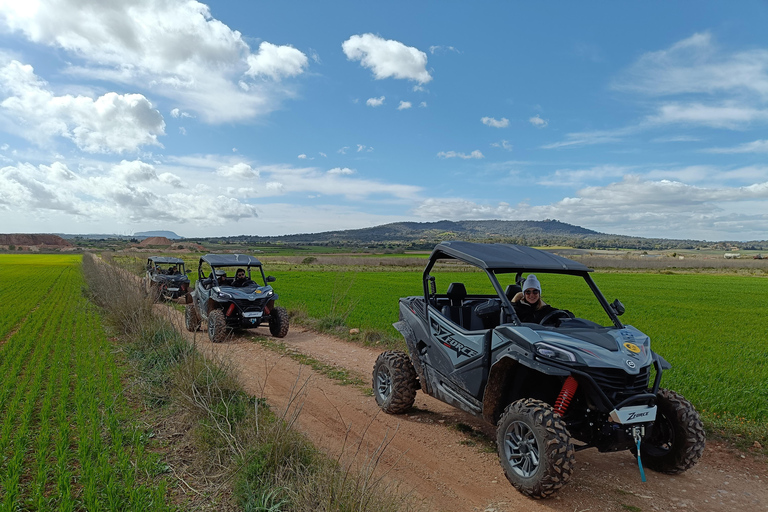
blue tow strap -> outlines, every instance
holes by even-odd
[[[640,445],[641,441],[638,437],[637,442],[637,460],[641,476],[641,480],[642,482],[646,482],[646,478],[642,464],[641,459]]]

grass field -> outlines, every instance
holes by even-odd
[[[133,414],[126,402],[121,373],[98,311],[84,296],[79,256],[29,255],[0,255],[0,370],[0,510],[167,510],[164,480],[156,478],[165,469],[147,449],[147,436],[129,421]]]

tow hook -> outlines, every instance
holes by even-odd
[[[642,464],[641,459],[641,442],[642,438],[645,434],[645,426],[633,426],[631,429],[631,433],[635,442],[637,451],[637,460],[642,482],[646,482],[646,478]]]

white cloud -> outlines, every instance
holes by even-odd
[[[194,0],[145,0],[130,2],[102,2],[74,0],[61,0],[43,3],[31,0],[27,2],[3,2],[0,6],[0,21],[10,31],[20,33],[34,43],[60,48],[82,65],[70,65],[68,72],[93,79],[108,80],[150,89],[154,93],[171,98],[182,110],[197,112],[207,121],[216,123],[243,120],[266,114],[277,108],[283,99],[294,94],[288,86],[252,80],[263,76],[277,79],[301,73],[306,65],[306,57],[294,48],[263,43],[255,56],[239,33],[211,16],[209,7]]]
[[[351,169],[347,168],[334,168],[327,171],[327,174],[332,175],[351,175],[355,174],[355,171]]]
[[[278,81],[284,77],[295,76],[303,73],[308,64],[308,58],[300,51],[290,46],[279,46],[266,42],[261,42],[257,55],[249,55],[246,60],[250,68],[246,71],[246,75],[253,76],[266,76]]]
[[[739,153],[768,153],[768,140],[757,140],[752,142],[742,144],[738,146],[727,148],[711,148],[704,151],[714,153],[724,153],[728,154]]]
[[[513,146],[509,141],[505,140],[500,140],[502,141],[498,142],[491,143],[491,146],[503,149],[507,151],[511,151],[513,150]]]
[[[343,147],[338,150],[337,149],[337,153],[342,154],[346,154],[346,153],[349,149],[350,148],[346,146],[344,147]]]
[[[759,49],[729,54],[721,51],[714,43],[710,32],[695,34],[688,38],[674,44],[669,49],[646,53],[613,84],[615,88],[659,96],[692,93],[712,94],[726,92],[755,94],[764,100],[768,99],[768,51]]]
[[[533,125],[538,128],[544,128],[548,125],[548,121],[547,121],[543,119],[537,114],[537,115],[530,118],[529,117],[529,122]]]
[[[382,96],[378,98],[370,98],[366,101],[366,105],[368,106],[375,107],[381,106],[384,102],[385,100],[385,96]]]
[[[506,128],[509,124],[509,120],[506,118],[502,118],[499,120],[489,117],[484,117],[480,119],[482,123],[488,126],[496,128]]]
[[[743,187],[697,187],[670,180],[651,181],[629,175],[621,181],[598,187],[589,187],[579,190],[575,197],[567,197],[552,204],[536,205],[521,203],[514,205],[504,202],[493,204],[479,204],[469,200],[454,198],[434,198],[423,201],[414,211],[417,216],[426,219],[486,219],[533,220],[556,219],[606,233],[618,233],[638,236],[712,240],[733,240],[733,232],[745,233],[746,239],[762,239],[768,227],[768,214],[754,211],[754,203],[768,200],[768,181]]]
[[[192,115],[186,112],[184,112],[177,108],[175,108],[170,111],[171,116],[175,118],[189,118],[193,117]]]
[[[419,107],[423,108],[427,108],[427,102],[423,101],[421,103],[420,101]]]
[[[305,154],[301,154],[296,158],[303,159],[307,159],[307,155]]]
[[[410,102],[404,101],[400,101],[400,103],[397,109],[398,110],[402,110],[409,109],[412,107],[412,103]]]
[[[481,159],[485,157],[479,150],[475,150],[468,154],[452,151],[444,152],[440,152],[436,155],[440,158],[447,159],[451,158],[470,159]]]
[[[154,166],[141,161],[123,161],[108,167],[106,171],[98,172],[94,169],[75,172],[59,161],[49,166],[24,163],[0,168],[0,211],[25,211],[39,220],[69,226],[74,222],[97,223],[107,221],[112,227],[129,222],[157,222],[194,223],[198,225],[215,225],[257,216],[255,208],[230,197],[220,195],[193,194],[182,192],[183,184],[180,177],[172,173],[162,173],[158,175]]]
[[[86,96],[56,95],[47,89],[48,84],[36,76],[32,67],[13,60],[0,69],[0,89],[5,97],[0,104],[0,114],[20,131],[20,135],[39,144],[44,144],[53,137],[59,136],[72,140],[81,150],[92,153],[119,153],[136,150],[143,145],[160,145],[156,137],[164,134],[165,124],[161,115],[143,95],[107,93],[95,99]]]
[[[248,164],[240,162],[233,165],[227,165],[219,167],[216,172],[220,177],[235,179],[251,179],[258,178],[260,175],[259,171],[255,170]]]
[[[674,102],[660,106],[657,114],[647,118],[648,123],[667,124],[675,123],[697,125],[702,125],[714,128],[741,129],[754,122],[761,122],[768,121],[768,109],[761,109],[748,106],[743,106],[730,102],[719,105],[707,105],[699,103],[679,104]]]
[[[426,68],[427,54],[413,47],[409,47],[398,41],[392,40],[386,40],[374,34],[367,33],[360,35],[353,35],[342,44],[342,49],[349,60],[360,61],[362,66],[371,69],[376,79],[392,78],[413,80],[423,84],[433,80]]]

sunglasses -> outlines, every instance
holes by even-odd
[[[524,294],[527,295],[534,295],[539,294],[539,291],[534,289],[529,289],[531,290],[525,290]]]
[[[237,276],[235,277],[245,277],[245,274],[241,273],[239,273],[235,275]]]

